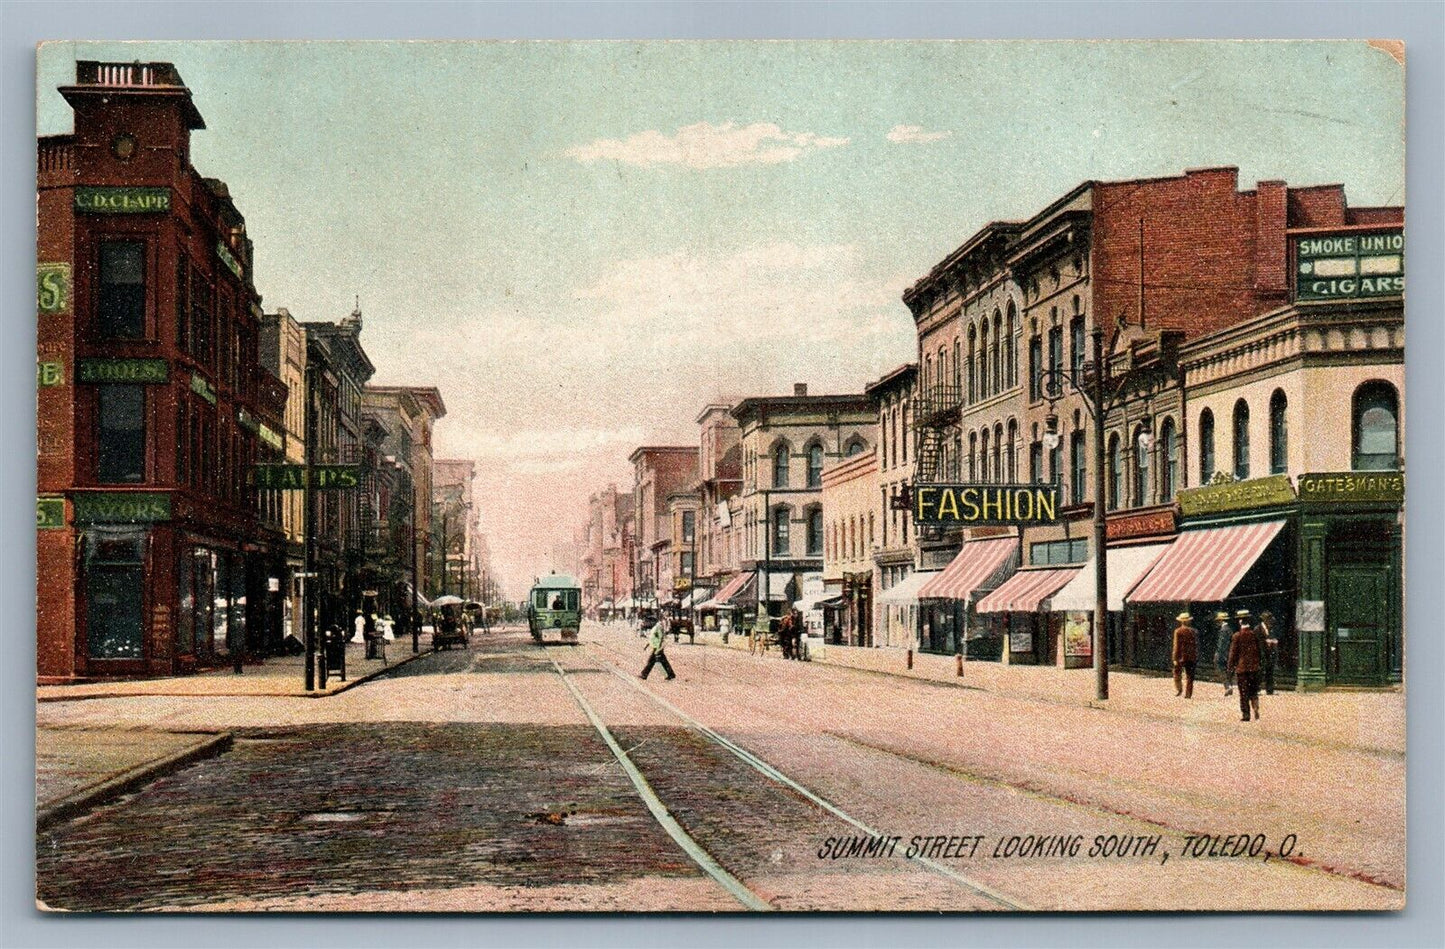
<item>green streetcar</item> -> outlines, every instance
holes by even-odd
[[[572,576],[553,574],[536,580],[530,592],[527,611],[531,636],[538,643],[544,642],[544,635],[549,631],[559,631],[562,644],[577,645],[581,615],[580,611],[581,589],[579,584]]]

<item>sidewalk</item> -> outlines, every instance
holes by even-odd
[[[333,669],[325,689],[308,692],[304,687],[305,656],[277,656],[245,665],[240,676],[228,668],[187,676],[60,685],[36,686],[37,701],[43,702],[146,695],[181,696],[276,696],[323,697],[342,692],[388,669],[380,660],[366,660],[364,643],[347,643],[346,680],[342,681]],[[388,667],[395,667],[427,653],[429,649],[428,637],[423,637],[420,654],[412,655],[410,638],[387,643]]]
[[[193,732],[179,733],[132,729],[63,729],[39,727],[36,733],[36,815],[38,829],[121,794],[194,761],[220,753],[230,746],[232,736],[225,732]]]
[[[1227,729],[1248,729],[1282,739],[1334,745],[1381,754],[1402,755],[1405,750],[1405,697],[1403,689],[1376,691],[1278,692],[1260,697],[1261,720],[1249,723],[1240,722],[1237,694],[1225,697],[1222,683],[1196,681],[1193,700],[1175,697],[1172,678],[1111,670],[1109,678],[1110,699],[1095,701],[1093,669],[1061,669],[1053,666],[1007,665],[997,662],[965,662],[963,677],[957,677],[955,657],[914,652],[912,671],[907,668],[906,650],[896,647],[869,648],[819,644],[814,639],[810,657],[817,663],[986,691],[1008,697]],[[725,647],[718,632],[699,632],[698,644],[748,652],[747,636],[731,636]],[[784,661],[775,646],[757,661]]]

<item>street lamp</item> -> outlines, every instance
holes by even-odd
[[[1167,381],[1170,375],[1168,367],[1162,364],[1146,367],[1129,366],[1121,375],[1114,376],[1106,356],[1103,328],[1096,326],[1092,332],[1092,366],[1085,365],[1083,373],[1077,374],[1062,367],[1052,367],[1041,372],[1045,395],[1049,403],[1045,441],[1051,451],[1057,448],[1061,440],[1054,405],[1064,394],[1065,386],[1081,397],[1091,417],[1093,432],[1093,543],[1096,571],[1093,648],[1096,700],[1108,700],[1108,670],[1106,630],[1108,612],[1107,577],[1107,542],[1105,508],[1105,423],[1110,413],[1143,387],[1150,389]],[[1140,449],[1146,452],[1153,439],[1146,425],[1138,439]],[[1108,355],[1112,356],[1118,337],[1117,331],[1109,342]],[[1153,395],[1146,391],[1146,399]]]

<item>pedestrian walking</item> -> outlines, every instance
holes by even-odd
[[[783,659],[791,659],[793,655],[793,637],[794,633],[793,618],[791,613],[783,617],[779,626],[778,639]]]
[[[640,679],[647,679],[655,664],[660,664],[668,681],[677,678],[665,654],[665,639],[666,627],[660,616],[655,622],[649,634],[648,653],[648,659],[640,675]]]
[[[792,648],[791,659],[801,661],[803,657],[804,638],[806,633],[806,629],[803,614],[795,608],[790,611]]]
[[[1271,611],[1263,611],[1260,615],[1256,629],[1263,637],[1264,642],[1263,663],[1263,682],[1265,693],[1273,696],[1275,687],[1275,673],[1278,660],[1279,641],[1275,632],[1275,617]]]
[[[362,642],[366,643],[365,657],[369,659],[373,657],[373,647],[366,632],[367,622],[362,612],[357,609],[353,622],[354,635],[351,642]]]
[[[1218,611],[1214,617],[1216,632],[1215,640],[1214,661],[1216,669],[1221,673],[1226,696],[1233,694],[1234,675],[1228,663],[1228,656],[1231,642],[1234,631],[1229,621],[1228,613],[1224,611]]]
[[[1198,655],[1198,633],[1190,624],[1192,617],[1187,611],[1177,615],[1176,620],[1179,624],[1174,631],[1172,649],[1173,679],[1177,695],[1192,699],[1192,694]]]
[[[1246,610],[1240,610],[1235,613],[1240,626],[1231,638],[1227,665],[1235,675],[1238,687],[1241,721],[1250,721],[1252,711],[1254,720],[1259,720],[1259,704],[1258,695],[1260,683],[1261,657],[1263,638],[1249,623],[1250,613]]]

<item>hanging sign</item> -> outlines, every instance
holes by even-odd
[[[912,486],[912,511],[916,524],[945,526],[1016,525],[1047,524],[1057,522],[1060,494],[1057,484],[920,484]]]

